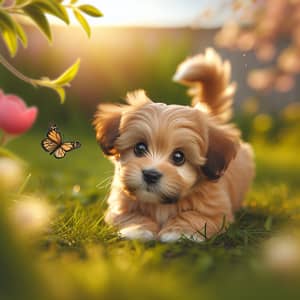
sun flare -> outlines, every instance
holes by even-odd
[[[233,8],[233,0],[187,0],[183,1],[177,0],[166,0],[162,1],[156,0],[147,0],[143,1],[131,0],[122,0],[124,1],[113,0],[100,2],[95,0],[88,1],[104,13],[104,18],[89,18],[89,24],[93,26],[131,26],[154,27],[190,27],[213,28],[221,26],[226,20],[240,20],[245,11],[251,11],[253,4],[253,0],[247,0],[243,1],[243,5],[237,8]],[[77,23],[74,17],[71,17],[72,24],[76,25]],[[56,23],[58,21],[51,19]]]

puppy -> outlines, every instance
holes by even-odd
[[[188,91],[192,98],[192,106],[170,105],[152,102],[141,89],[127,95],[127,105],[100,104],[95,115],[94,124],[97,140],[105,155],[111,159],[115,166],[115,172],[108,201],[108,209],[105,217],[105,221],[118,227],[121,237],[131,239],[151,240],[157,239],[163,242],[172,242],[184,237],[196,241],[202,241],[223,230],[227,224],[234,221],[234,212],[240,207],[254,175],[254,166],[251,146],[241,141],[239,130],[228,122],[232,112],[231,106],[236,84],[230,82],[231,67],[228,61],[223,62],[217,53],[212,49],[207,49],[204,55],[200,54],[184,61],[178,68],[173,80],[189,86]]]

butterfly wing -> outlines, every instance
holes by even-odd
[[[47,152],[51,152],[49,153],[51,154],[60,146],[54,142],[51,139],[47,138],[46,138],[42,140],[41,143],[42,148]]]
[[[46,138],[41,141],[41,145],[43,149],[51,154],[53,154],[55,158],[60,159],[65,157],[66,153],[72,150],[79,148],[82,145],[78,142],[62,142],[62,136],[56,125],[51,125],[47,133]]]
[[[54,154],[53,154],[56,159],[61,159],[65,157],[66,153],[66,151],[61,148],[63,147],[60,147],[54,151]]]
[[[79,148],[82,145],[77,141],[75,142],[64,142],[61,146],[61,147],[64,151],[68,152],[75,149]]]
[[[64,158],[67,152],[71,151],[80,147],[82,145],[78,142],[64,142],[59,148],[55,150],[54,155],[55,158],[59,159]]]
[[[48,131],[47,136],[51,141],[55,143],[59,146],[62,144],[62,136],[60,132],[56,126],[57,125],[52,125]]]
[[[61,146],[62,142],[62,136],[56,125],[51,125],[46,135],[46,138],[41,141],[41,145],[43,149],[51,154],[52,154]]]

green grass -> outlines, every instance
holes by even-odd
[[[230,226],[226,232],[200,244],[195,244],[186,240],[170,245],[157,242],[141,242],[120,240],[115,230],[104,223],[103,216],[106,205],[105,200],[113,172],[112,165],[102,156],[91,131],[81,137],[82,148],[69,154],[64,160],[56,160],[41,150],[39,143],[44,134],[43,131],[24,136],[11,143],[10,148],[29,163],[28,172],[32,173],[24,193],[43,195],[56,209],[57,213],[52,222],[51,229],[42,236],[34,247],[34,252],[37,268],[42,266],[44,279],[40,279],[47,287],[39,291],[37,284],[28,282],[26,290],[30,291],[30,283],[37,295],[28,294],[28,299],[53,296],[57,299],[210,299],[262,299],[268,297],[274,299],[296,299],[300,290],[293,280],[283,280],[284,274],[270,273],[264,261],[262,247],[265,241],[285,228],[298,228],[298,221],[300,214],[300,188],[299,184],[300,161],[294,148],[283,143],[277,144],[254,143],[257,165],[257,176],[253,187],[245,201],[245,207],[237,213],[235,223]],[[13,274],[14,282],[21,281],[21,272]],[[75,186],[80,186],[80,191],[76,192]],[[27,299],[27,294],[22,293],[23,299]],[[28,274],[36,272],[30,268]],[[67,136],[75,136],[70,131]]]

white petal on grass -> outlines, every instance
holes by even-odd
[[[53,216],[54,211],[52,207],[44,200],[37,197],[31,196],[25,196],[16,201],[11,210],[11,218],[13,223],[18,231],[22,233],[33,233],[33,234],[42,232],[47,229]]]
[[[300,255],[299,257],[300,249],[300,241],[299,237],[293,236],[286,233],[279,236],[273,238],[266,242],[264,250],[264,261],[268,268],[273,271],[284,274],[289,274],[300,271]]]
[[[2,189],[6,190],[10,190],[17,187],[19,185],[20,185],[23,178],[23,170],[19,163],[12,159],[4,157],[0,158],[0,190]]]

